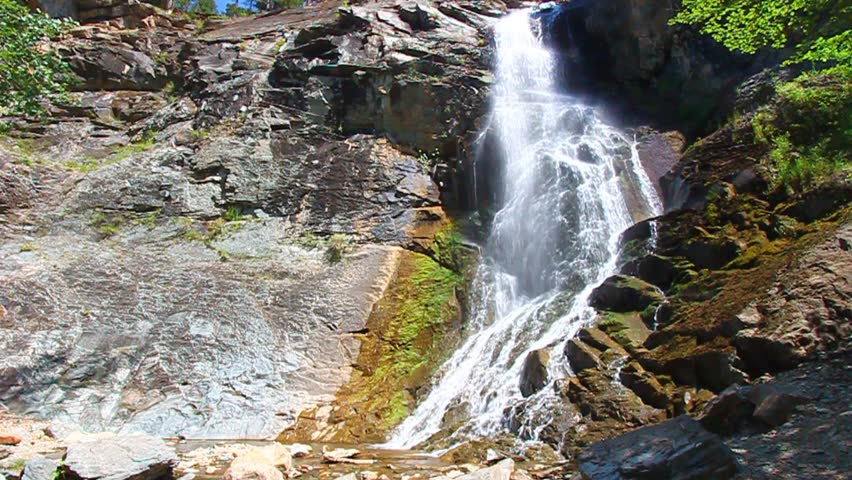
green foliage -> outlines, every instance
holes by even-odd
[[[116,148],[113,152],[112,163],[117,163],[126,159],[133,155],[147,151],[155,146],[155,142],[152,138],[148,137],[139,142]]]
[[[196,13],[207,15],[215,15],[219,13],[216,5],[215,0],[174,0],[173,4],[174,8],[187,12]]]
[[[91,223],[97,232],[101,234],[102,237],[107,238],[112,236],[118,233],[124,223],[125,218],[121,215],[108,215],[101,211],[96,211],[91,218]]]
[[[336,263],[342,261],[343,255],[352,249],[352,240],[348,235],[342,234],[334,234],[329,238],[325,256],[326,260],[330,263]]]
[[[37,248],[35,244],[31,243],[26,243],[19,248],[19,251],[23,253],[24,252],[31,252],[36,250]]]
[[[238,6],[240,5],[236,2],[227,5],[226,8],[225,15],[232,17],[243,16],[247,16],[252,14],[251,10]]]
[[[852,171],[852,117],[849,113],[852,109],[852,75],[843,74],[841,70],[835,69],[830,73],[807,73],[793,81],[777,86],[777,106],[759,112],[752,121],[756,141],[768,144],[770,148],[769,156],[776,186],[796,190],[808,187],[839,173]]]
[[[753,53],[763,47],[781,48],[789,46],[797,46],[797,55],[792,61],[835,62],[839,65],[852,65],[852,4],[847,0],[683,0],[683,9],[672,19],[672,23],[700,25],[703,32],[708,34],[728,48],[746,53]]]
[[[445,267],[450,268],[458,272],[464,269],[467,256],[463,242],[463,238],[454,225],[450,224],[435,234],[433,243],[431,247],[436,261]]]
[[[12,0],[0,0],[0,115],[35,115],[42,112],[41,100],[62,96],[67,90],[67,86],[72,76],[69,67],[49,44],[49,39],[75,25],[74,21],[52,19],[42,13],[30,13],[27,8]]]

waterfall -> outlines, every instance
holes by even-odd
[[[487,436],[506,429],[506,412],[525,404],[522,434],[534,439],[554,390],[551,385],[524,399],[519,386],[522,367],[529,351],[551,347],[551,360],[548,369],[550,383],[571,373],[562,353],[564,343],[592,320],[595,312],[586,304],[591,290],[615,270],[619,234],[633,222],[633,213],[638,209],[650,214],[658,213],[659,203],[638,158],[633,139],[603,121],[597,110],[559,91],[555,56],[539,41],[538,23],[527,9],[509,14],[495,25],[496,59],[490,131],[500,145],[503,178],[499,211],[495,217],[472,288],[470,336],[440,369],[430,393],[395,431],[386,446],[390,448],[411,448],[451,425],[458,435]],[[631,189],[643,205],[628,205],[626,190]],[[456,419],[465,418],[459,429]]]

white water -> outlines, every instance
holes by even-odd
[[[632,207],[650,213],[659,212],[659,203],[637,157],[632,139],[602,121],[597,111],[558,91],[554,55],[540,43],[530,11],[517,11],[496,24],[496,82],[492,97],[491,127],[502,149],[503,172],[501,210],[497,213],[473,287],[471,335],[440,370],[431,392],[399,427],[385,447],[410,449],[446,427],[445,415],[461,409],[468,420],[456,435],[485,437],[506,429],[506,411],[525,404],[520,435],[533,440],[547,421],[547,405],[554,395],[550,384],[526,400],[519,389],[520,373],[527,354],[533,350],[552,346],[549,381],[571,374],[562,352],[564,343],[595,315],[586,303],[591,290],[614,271],[619,234],[634,221],[622,188],[633,188],[645,204]]]

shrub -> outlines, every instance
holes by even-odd
[[[76,24],[72,21],[52,19],[40,12],[30,13],[27,8],[12,0],[0,0],[0,115],[36,115],[43,111],[42,100],[64,95],[72,76],[69,67],[49,44],[49,39],[65,31]]]

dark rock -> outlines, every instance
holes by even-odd
[[[585,480],[671,479],[688,480],[725,479],[732,478],[736,471],[736,463],[734,455],[717,436],[704,430],[699,423],[685,415],[655,426],[645,427],[615,438],[592,445],[579,456],[578,461],[581,474]]]
[[[64,466],[67,476],[72,479],[89,480],[153,480],[171,478],[173,469],[176,465],[178,460],[173,448],[167,446],[161,439],[141,434],[129,434],[85,441],[69,445],[64,461]]]
[[[576,338],[569,341],[565,347],[565,354],[573,371],[577,373],[587,369],[598,368],[603,368],[604,365],[600,358],[600,352]]]
[[[678,269],[670,258],[657,255],[651,254],[627,263],[621,269],[621,273],[636,277],[658,287],[663,290],[667,290],[671,285],[679,273]]]
[[[714,239],[710,240],[697,240],[689,243],[686,247],[686,256],[698,269],[718,269],[725,265],[738,256],[741,251],[741,247],[739,243],[730,239]]]
[[[676,131],[661,133],[645,127],[637,130],[637,152],[640,160],[655,188],[661,198],[663,193],[659,180],[677,163],[686,144],[686,140],[683,135]]]
[[[777,427],[787,422],[790,418],[798,406],[812,402],[812,399],[800,394],[790,393],[786,391],[780,390],[772,385],[766,384],[762,384],[752,388],[749,398],[756,407],[753,413],[754,418],[763,423],[772,427]]]
[[[606,280],[591,293],[589,304],[595,308],[601,310],[608,310],[617,312],[642,311],[652,304],[661,302],[665,299],[655,286],[637,278],[621,275],[615,275]]]
[[[530,352],[526,358],[521,372],[520,385],[520,389],[523,396],[527,397],[538,391],[545,386],[548,380],[547,368],[550,360],[550,351],[547,349],[541,349]]]
[[[648,338],[651,332],[649,328],[641,318],[638,312],[619,313],[611,312],[607,312],[600,315],[596,323],[598,328],[600,329],[632,355],[636,355],[640,350],[644,350],[643,345]]]
[[[669,396],[666,391],[665,387],[659,382],[655,376],[641,367],[638,362],[632,361],[623,367],[620,373],[619,379],[621,383],[635,394],[646,404],[659,409],[666,409],[670,407],[671,403]]]
[[[40,455],[29,460],[25,465],[22,475],[22,480],[56,480],[56,471],[60,464],[57,460],[47,458]]]
[[[729,435],[735,432],[751,418],[755,405],[749,397],[752,390],[751,386],[733,385],[723,391],[707,403],[697,419],[707,430],[722,435]]]

